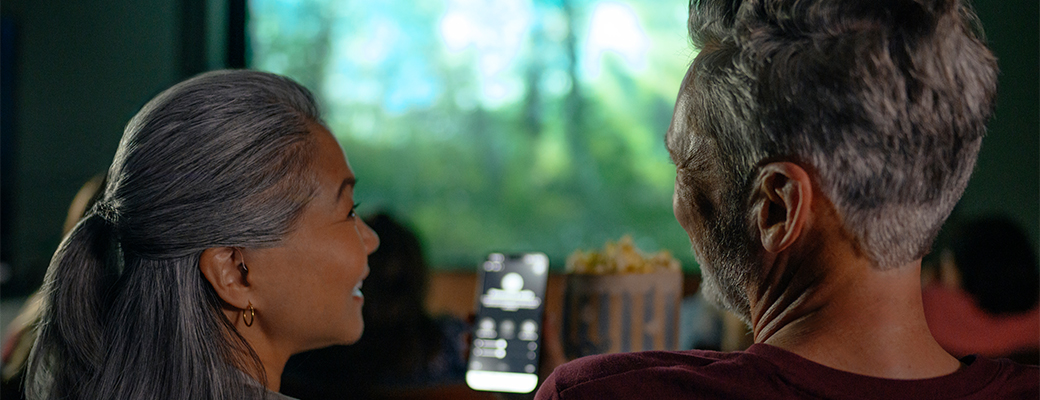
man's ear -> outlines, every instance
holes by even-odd
[[[241,251],[233,247],[219,247],[205,249],[201,256],[199,266],[202,273],[214,288],[220,298],[230,305],[243,310],[249,305],[250,287],[248,276],[248,269],[244,265]]]
[[[763,249],[772,253],[779,253],[793,244],[799,237],[805,222],[809,219],[812,200],[813,184],[806,170],[792,162],[773,162],[762,167],[756,181],[755,191],[757,212],[757,224]]]

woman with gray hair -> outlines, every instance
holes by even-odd
[[[363,331],[361,282],[368,273],[367,256],[379,246],[376,234],[354,213],[353,190],[356,179],[336,139],[324,127],[311,92],[289,79],[256,71],[216,71],[197,76],[168,89],[147,104],[128,124],[107,176],[107,183],[97,204],[61,243],[51,262],[45,280],[46,301],[25,384],[30,398],[136,399],[141,398],[201,399],[279,398],[280,376],[288,356],[306,350],[357,341]]]

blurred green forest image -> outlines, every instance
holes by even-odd
[[[355,198],[364,214],[383,208],[410,222],[425,240],[426,251],[436,268],[471,268],[489,251],[541,251],[550,255],[553,270],[561,270],[566,256],[576,249],[591,249],[629,233],[643,251],[669,250],[690,271],[696,270],[687,235],[673,217],[671,201],[675,172],[663,142],[680,82],[694,54],[686,33],[687,2],[564,0],[441,0],[409,1],[320,0],[251,0],[249,7],[250,67],[291,76],[316,92],[329,128],[339,139],[358,178]]]

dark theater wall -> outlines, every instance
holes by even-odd
[[[1040,238],[1040,117],[1040,37],[1038,2],[1034,0],[979,0],[975,2],[977,12],[983,22],[989,44],[997,56],[1000,69],[997,109],[981,151],[976,170],[957,211],[958,218],[999,213],[1008,214],[1020,222],[1029,232],[1035,245]]]
[[[3,215],[4,222],[11,224],[11,236],[1,238],[10,250],[14,276],[10,285],[5,285],[3,295],[17,294],[39,283],[50,256],[57,246],[68,205],[81,184],[108,168],[125,124],[145,101],[179,79],[178,0],[131,1],[127,0],[5,0],[1,7],[4,16],[13,19],[15,25],[14,150],[3,153],[13,155],[15,175],[12,215]]]
[[[13,120],[12,132],[5,132],[14,143],[2,153],[14,159],[8,165],[13,171],[11,204],[0,218],[10,228],[0,240],[16,276],[0,291],[5,297],[23,294],[40,283],[49,258],[57,245],[67,206],[81,184],[109,165],[125,123],[144,102],[165,88],[201,68],[219,66],[220,51],[214,51],[213,35],[202,35],[205,26],[220,28],[223,22],[191,13],[220,11],[227,0],[4,0],[0,6],[4,18],[11,18],[15,25],[15,61],[4,66],[14,65],[13,114],[1,117]],[[981,0],[975,4],[1001,65],[999,105],[974,176],[956,215],[960,218],[999,212],[1010,214],[1026,226],[1036,244],[1040,227],[1040,145],[1038,141],[1038,74],[1038,13],[1036,0]]]

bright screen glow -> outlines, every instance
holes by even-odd
[[[386,209],[417,227],[434,266],[471,268],[490,251],[539,251],[548,254],[556,271],[573,250],[597,248],[628,233],[644,251],[669,250],[689,269],[694,268],[687,235],[673,218],[671,202],[675,172],[663,143],[680,81],[694,54],[686,36],[686,1],[490,0],[369,1],[365,0],[251,0],[249,29],[251,67],[291,76],[315,92],[323,106],[329,128],[338,137],[359,180],[355,196],[363,205],[362,212]]]

